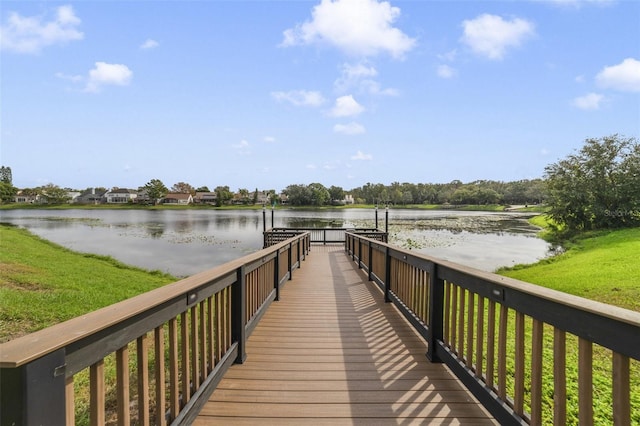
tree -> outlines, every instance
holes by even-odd
[[[65,203],[69,201],[71,197],[68,195],[68,191],[56,185],[52,184],[48,184],[41,188],[41,194],[46,197],[48,204],[61,204]]]
[[[345,192],[342,187],[335,186],[331,186],[328,190],[330,195],[330,199],[332,203],[336,202],[339,203],[343,201],[345,197]]]
[[[183,182],[178,182],[171,187],[171,192],[175,193],[179,193],[195,195],[196,189],[195,191],[194,187],[187,183]]]
[[[0,202],[4,203],[12,201],[18,190],[12,183],[12,172],[10,167],[0,166]]]
[[[194,191],[199,192],[210,192],[209,188],[207,187],[209,186],[203,186],[199,187]]]
[[[311,193],[311,204],[315,206],[320,206],[328,204],[330,201],[330,196],[329,192],[322,184],[318,183],[312,183],[308,186]]]
[[[161,180],[157,179],[153,179],[143,186],[142,189],[146,190],[148,195],[149,199],[153,201],[154,204],[157,204],[160,200],[164,198],[168,192],[168,190]]]
[[[217,206],[222,206],[220,205],[228,204],[233,198],[233,194],[230,190],[228,186],[219,186],[217,187],[216,187],[214,192],[215,192],[217,197],[216,200]]]
[[[569,231],[636,226],[640,223],[640,146],[635,138],[622,138],[618,134],[597,139],[587,139],[579,152],[544,168],[548,193],[547,203],[550,207],[550,216]]]
[[[0,166],[0,182],[12,185],[12,171],[10,167],[2,166]]]

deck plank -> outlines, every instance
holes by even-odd
[[[375,425],[380,424],[498,424],[444,365],[429,363],[425,356],[426,343],[391,304],[385,304],[381,293],[344,253],[342,246],[334,250],[324,247],[319,250],[314,246],[311,253],[281,291],[280,301],[273,303],[246,344],[247,360],[243,365],[235,365],[229,370],[200,413],[195,425],[232,424],[324,425],[359,424]]]

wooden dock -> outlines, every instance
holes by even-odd
[[[426,345],[392,304],[385,304],[381,292],[345,254],[343,245],[335,246],[312,246],[312,253],[282,290],[282,300],[272,304],[247,342],[245,364],[232,366],[200,412],[196,425],[225,424],[329,425],[350,424],[498,424],[443,364],[431,364],[425,357]]]

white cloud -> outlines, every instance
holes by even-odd
[[[160,44],[156,41],[152,39],[147,39],[145,42],[140,45],[140,49],[145,49],[145,50],[149,49],[153,49],[158,47],[159,45]]]
[[[329,113],[330,116],[337,117],[341,117],[354,116],[359,114],[364,111],[364,107],[355,100],[352,95],[348,95],[337,98],[334,106]]]
[[[276,138],[271,136],[265,136],[263,139],[263,141],[268,143],[272,143],[276,141]]]
[[[57,8],[55,18],[49,21],[43,21],[43,17],[39,16],[29,17],[23,17],[14,12],[10,13],[5,25],[0,26],[0,48],[19,53],[38,53],[45,47],[83,39],[84,34],[76,28],[81,22],[70,5],[64,5]]]
[[[250,146],[249,142],[245,140],[242,140],[237,143],[231,145],[236,151],[239,155],[250,155],[251,153]]]
[[[457,73],[455,69],[445,64],[443,65],[438,66],[437,71],[437,75],[442,78],[449,79],[455,77]]]
[[[352,122],[347,124],[336,124],[333,129],[335,133],[341,133],[347,135],[352,135],[361,134],[365,133],[365,127],[360,124],[356,122]]]
[[[580,109],[587,110],[595,110],[599,109],[601,105],[604,100],[604,96],[600,94],[594,93],[589,93],[589,94],[576,98],[572,101],[572,105]]]
[[[99,92],[104,85],[111,85],[124,86],[129,84],[133,75],[132,71],[125,65],[121,64],[111,64],[103,62],[95,62],[95,68],[89,71],[89,75],[85,91],[90,92]]]
[[[291,91],[285,92],[279,91],[270,93],[272,97],[279,102],[285,101],[297,106],[309,106],[316,107],[321,105],[326,101],[320,92],[314,91],[296,90],[298,91]]]
[[[306,45],[318,43],[331,45],[349,54],[364,57],[376,55],[381,52],[386,52],[396,58],[402,58],[417,42],[392,25],[400,15],[400,8],[392,7],[388,1],[379,2],[375,0],[323,0],[320,4],[314,7],[312,13],[312,19],[285,31],[282,46]]]
[[[625,92],[640,92],[640,61],[632,58],[627,58],[621,64],[605,67],[596,77],[596,81],[599,86],[604,88],[608,88]]]
[[[368,161],[373,159],[373,156],[370,154],[366,154],[361,151],[357,151],[357,153],[350,158],[353,160],[366,160]]]
[[[317,166],[313,164],[307,164],[306,167],[307,169],[314,170],[318,167]]]
[[[380,83],[374,79],[378,74],[377,70],[365,61],[355,64],[350,64],[346,63],[341,66],[341,76],[333,83],[337,92],[345,92],[354,88],[361,92],[376,95],[394,96],[398,95],[397,90],[392,88],[382,89]]]
[[[83,81],[84,77],[80,75],[69,75],[59,72],[55,74],[56,77],[61,79],[66,80],[73,82],[78,82]]]
[[[468,46],[476,53],[494,60],[502,59],[506,53],[508,48],[520,46],[524,40],[535,35],[534,24],[523,19],[517,18],[510,20],[505,20],[499,16],[488,14],[483,14],[474,19],[463,21],[464,32],[461,41]]]

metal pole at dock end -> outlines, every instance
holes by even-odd
[[[375,229],[378,229],[378,206],[376,203],[375,210]]]
[[[266,232],[266,208],[264,204],[263,205],[263,212],[262,210],[263,216],[263,232]]]
[[[387,203],[385,210],[385,232],[388,233],[388,226],[389,208]]]

